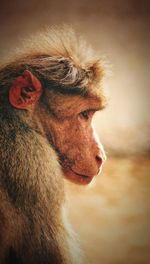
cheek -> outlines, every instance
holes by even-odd
[[[78,127],[74,126],[73,122],[65,121],[65,122],[54,127],[52,132],[53,142],[56,147],[61,153],[61,154],[65,155],[75,146],[77,146],[77,139],[79,135],[79,131]]]
[[[57,126],[59,127],[55,128],[53,139],[54,137],[54,144],[63,155],[69,157],[67,158],[73,159],[75,155],[77,156],[81,150],[84,144],[87,137],[85,136],[85,132],[82,127],[78,125],[78,123],[71,122],[67,121],[69,122],[65,122],[62,126]]]
[[[73,159],[77,161],[78,160],[84,155],[88,152],[91,151],[92,147],[93,146],[95,142],[93,134],[91,129],[79,126],[74,126],[76,127],[70,127],[70,129],[65,130],[61,142],[61,148],[68,158]]]

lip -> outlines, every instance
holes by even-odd
[[[92,180],[94,176],[89,176],[81,174],[80,174],[76,172],[70,168],[68,169],[70,170],[65,171],[65,174],[66,178],[67,178],[73,182],[78,184],[85,185],[89,184]]]
[[[71,169],[72,172],[78,176],[84,179],[85,180],[90,180],[91,179],[92,181],[93,177],[82,174],[80,174]]]

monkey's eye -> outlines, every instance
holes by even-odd
[[[89,116],[90,110],[86,110],[80,113],[81,117],[87,120],[89,119]]]

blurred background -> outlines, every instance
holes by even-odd
[[[137,0],[79,0],[73,1],[49,0],[37,1],[39,0],[21,1],[17,0],[9,1],[5,0],[1,5],[0,12],[0,57],[2,62],[9,57],[9,53],[19,45],[20,40],[35,32],[41,30],[44,26],[59,25],[63,23],[70,24],[91,44],[98,54],[109,62],[113,74],[103,83],[109,94],[109,104],[107,108],[95,116],[94,123],[101,140],[105,147],[108,158],[101,175],[97,177],[88,187],[80,187],[66,182],[67,197],[69,210],[68,214],[73,227],[79,236],[81,246],[85,255],[84,263],[99,264],[150,264],[150,201],[149,197],[150,191],[150,163],[149,159],[150,149],[150,120],[149,116],[150,80],[149,70],[150,66],[150,2]]]

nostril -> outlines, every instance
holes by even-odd
[[[101,157],[98,155],[96,155],[96,160],[99,166],[101,165],[103,161]]]

